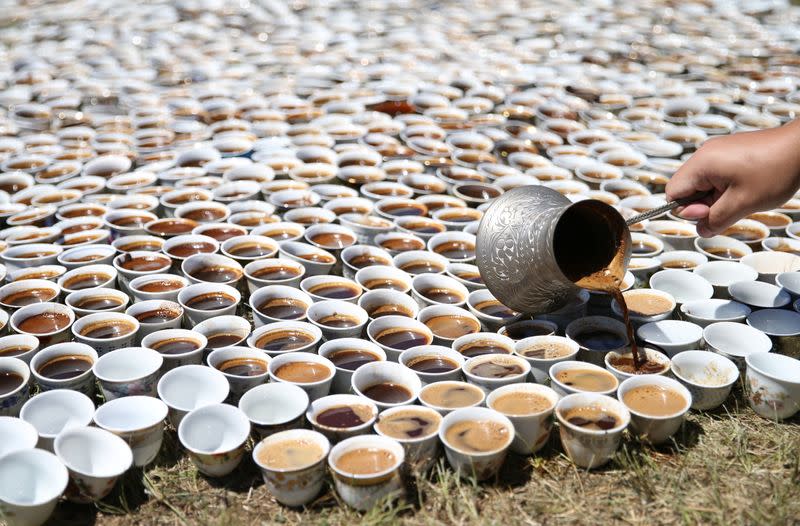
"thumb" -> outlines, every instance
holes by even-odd
[[[707,217],[699,222],[697,226],[699,234],[705,237],[709,237],[720,233],[732,225],[745,210],[742,205],[743,201],[739,196],[736,188],[727,188],[721,195],[710,207]]]

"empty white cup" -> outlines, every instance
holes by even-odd
[[[156,387],[162,365],[164,360],[162,355],[156,351],[145,347],[128,347],[112,351],[100,357],[93,367],[94,375],[98,380],[104,396],[107,401],[126,396],[137,395],[156,396]]]
[[[250,423],[246,415],[235,406],[220,403],[203,406],[189,412],[182,420],[178,428],[178,436],[181,443],[187,450],[192,461],[201,473],[212,477],[225,476],[233,471],[240,463],[244,455],[245,444],[250,433]]]
[[[309,404],[309,398],[306,392],[295,384],[281,383],[269,383],[252,388],[243,395],[239,401],[238,407],[246,414],[251,423],[255,436],[263,438],[277,432],[302,427],[305,414]]]
[[[97,409],[94,416],[95,425],[120,437],[131,447],[134,465],[138,467],[145,466],[155,459],[161,447],[164,430],[164,423],[168,410],[167,406],[159,399],[145,396],[129,396],[107,402]]]
[[[221,372],[213,368],[201,365],[192,364],[175,368],[165,373],[159,381],[157,387],[158,396],[169,408],[169,420],[176,429],[185,415],[190,411],[208,405],[222,403],[227,397],[229,393],[229,385],[227,380]]]
[[[57,503],[67,486],[69,478],[67,470],[54,454],[38,449],[27,449],[10,453],[0,458],[0,514],[7,522],[8,526],[37,526],[42,524],[50,517]]]
[[[53,443],[57,435],[67,429],[88,426],[92,421],[95,411],[95,406],[91,399],[85,395],[76,391],[66,390],[53,390],[40,393],[35,396],[25,403],[20,413],[20,418],[34,426],[39,434],[38,447],[49,451],[53,451]]]

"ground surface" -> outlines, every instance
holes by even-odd
[[[447,466],[439,466],[429,475],[410,482],[407,502],[361,514],[342,507],[330,489],[304,510],[288,509],[276,503],[266,490],[254,465],[248,458],[231,476],[216,480],[204,478],[180,451],[174,432],[168,432],[159,460],[143,472],[131,472],[112,494],[95,507],[62,504],[50,524],[169,524],[240,525],[263,524],[518,524],[740,524],[777,525],[800,524],[800,417],[778,424],[760,418],[751,411],[737,389],[727,405],[711,413],[692,413],[672,445],[653,449],[628,436],[614,461],[599,470],[588,472],[575,468],[563,454],[556,432],[543,452],[532,457],[509,456],[498,480],[480,484],[457,480]]]

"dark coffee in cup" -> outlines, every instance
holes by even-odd
[[[358,285],[345,282],[338,282],[332,281],[328,282],[320,283],[309,288],[308,291],[311,294],[329,299],[350,299],[358,297],[361,292],[360,288]]]
[[[481,328],[480,323],[471,317],[458,315],[443,315],[429,318],[424,323],[435,335],[441,338],[451,339],[455,339],[468,334],[479,332]]]
[[[412,275],[417,275],[425,273],[440,273],[444,271],[444,267],[438,263],[432,261],[422,260],[418,260],[405,263],[400,266],[400,269]]]
[[[710,247],[703,249],[708,253],[720,258],[736,260],[740,259],[746,255],[745,252],[734,248],[718,247]]]
[[[169,322],[177,318],[181,315],[180,311],[168,308],[159,308],[139,313],[134,316],[141,324],[157,324]]]
[[[317,423],[323,426],[334,428],[350,428],[360,426],[370,421],[374,415],[371,406],[355,404],[354,405],[333,407],[327,409],[319,413],[314,417]]]
[[[484,284],[481,275],[476,270],[475,272],[471,271],[458,271],[453,274],[457,277],[463,280],[473,283],[480,284]]]
[[[196,350],[200,348],[200,343],[195,339],[184,337],[176,337],[158,341],[152,344],[152,348],[161,354],[170,355],[178,355],[188,353]]]
[[[373,319],[389,315],[399,315],[411,318],[414,317],[412,312],[403,305],[399,304],[386,303],[371,308],[368,312],[369,317]]]
[[[164,242],[160,240],[145,240],[143,241],[139,241],[127,243],[120,246],[118,250],[125,252],[143,251],[156,252],[160,251]]]
[[[31,334],[48,334],[62,330],[70,324],[70,318],[66,314],[59,312],[43,312],[24,319],[19,325],[19,329],[23,332]]]
[[[389,415],[382,415],[376,425],[377,429],[383,434],[392,438],[403,440],[404,439],[416,439],[426,437],[432,435],[438,431],[439,426],[441,419],[432,417],[428,412],[421,408],[410,406],[406,409],[395,412]]]
[[[314,342],[314,336],[308,332],[297,329],[275,329],[277,330],[268,331],[260,336],[256,341],[256,347],[265,351],[283,352],[303,348]]]
[[[380,279],[374,279],[368,280],[363,283],[363,287],[369,290],[376,290],[380,289],[395,290],[402,292],[407,291],[407,285],[403,282],[399,280],[388,278],[382,278]]]
[[[491,403],[491,408],[506,415],[519,416],[529,415],[539,413],[551,409],[554,405],[548,397],[534,392],[520,390],[518,391],[512,391],[498,397]]]
[[[243,340],[243,336],[239,334],[227,332],[220,332],[207,335],[207,347],[211,349],[223,348],[236,345]]]
[[[434,252],[440,254],[446,258],[451,260],[456,259],[458,260],[471,258],[475,256],[475,247],[474,243],[462,241],[447,241],[449,242],[444,242],[434,247]]]
[[[34,348],[29,346],[23,345],[18,345],[14,346],[11,346],[0,348],[0,357],[13,357],[21,355],[30,351]]]
[[[415,357],[408,361],[405,365],[415,371],[419,372],[432,374],[449,372],[457,369],[461,366],[452,359],[443,356],[433,355],[424,355]]]
[[[499,449],[509,442],[509,430],[503,424],[490,420],[466,420],[455,423],[446,430],[445,436],[447,443],[458,450],[470,453],[483,453]]]
[[[395,404],[405,402],[412,398],[412,392],[404,386],[393,382],[381,382],[367,387],[361,392],[367,397],[380,403]]]
[[[231,226],[226,227],[222,226],[218,227],[208,228],[202,231],[202,234],[210,237],[221,243],[234,237],[247,234],[247,230],[239,227]]]
[[[724,235],[746,243],[751,243],[763,239],[764,235],[760,230],[738,225],[734,225],[723,231],[722,235]]]
[[[225,216],[225,211],[214,207],[201,207],[182,213],[183,218],[198,222],[203,222],[205,223],[218,221]]]
[[[137,290],[142,292],[153,293],[159,293],[172,291],[181,289],[185,285],[180,280],[160,279],[159,280],[149,281],[138,286]]]
[[[597,431],[606,431],[617,427],[622,424],[622,419],[614,413],[601,407],[593,406],[578,407],[562,412],[562,418],[573,425],[590,430]]]
[[[208,293],[200,294],[191,298],[186,301],[186,306],[195,310],[210,311],[223,309],[232,306],[236,301],[235,297],[223,292],[210,292]]]
[[[308,306],[302,301],[292,298],[271,298],[261,303],[257,308],[260,313],[271,318],[283,320],[293,320],[303,318],[306,314]]]
[[[415,250],[423,250],[425,246],[424,242],[414,237],[406,236],[408,237],[398,237],[386,239],[380,242],[380,246],[388,251],[401,252]]]
[[[279,265],[261,268],[255,271],[251,274],[252,277],[257,279],[275,281],[279,281],[286,280],[298,277],[300,275],[300,271],[296,267]]]
[[[474,306],[476,310],[487,316],[505,319],[516,317],[517,313],[504,305],[498,300],[486,300],[488,301],[479,302]]]
[[[39,367],[37,371],[41,376],[55,380],[67,380],[79,376],[92,368],[93,362],[90,357],[81,355],[65,355],[58,356],[49,360]]]
[[[498,355],[497,358],[488,359],[471,367],[468,371],[472,374],[484,378],[504,378],[521,374],[525,371],[519,364],[503,359],[501,355]]]
[[[383,213],[393,216],[424,216],[427,212],[427,206],[418,203],[407,201],[402,202],[388,203],[382,205],[380,209]]]
[[[423,333],[412,329],[402,328],[389,328],[379,333],[375,339],[381,345],[394,349],[402,350],[421,345],[427,345],[431,343],[429,337]]]
[[[348,260],[349,265],[357,269],[365,268],[365,267],[377,265],[391,265],[391,261],[380,255],[366,253],[357,255]]]
[[[355,475],[369,475],[383,472],[389,470],[395,465],[397,461],[394,454],[390,451],[384,449],[374,448],[358,448],[346,452],[336,459],[335,465],[340,471]]]
[[[85,296],[73,303],[76,308],[91,311],[99,311],[113,309],[119,307],[123,304],[123,300],[121,298],[114,296],[98,294],[96,295]]]
[[[111,339],[121,337],[130,334],[136,330],[136,326],[132,323],[123,319],[109,319],[96,322],[83,327],[80,331],[81,336],[88,338],[99,339]]]
[[[510,354],[511,350],[492,340],[476,340],[463,345],[457,349],[460,354],[467,358],[489,354]]]
[[[331,371],[323,364],[310,361],[295,361],[283,364],[275,370],[275,376],[287,382],[300,383],[312,383],[324,380],[331,376]]]
[[[671,261],[666,261],[661,265],[666,269],[692,269],[696,267],[697,263],[693,261],[685,260],[673,260]]]
[[[354,244],[356,240],[354,236],[345,233],[337,232],[325,232],[314,235],[308,239],[316,244],[331,249],[340,249]]]
[[[319,252],[312,252],[298,255],[301,259],[317,263],[330,264],[335,263],[336,258],[328,254],[323,253]]]
[[[463,302],[464,300],[463,296],[457,291],[443,287],[431,287],[419,291],[420,295],[433,302],[445,304],[457,304]]]
[[[78,274],[65,280],[62,287],[65,289],[74,291],[100,287],[102,285],[108,282],[112,278],[108,274],[98,273],[86,273],[82,274]]]
[[[658,247],[655,245],[646,241],[641,241],[631,242],[631,253],[634,255],[639,255],[652,253],[658,251]]]
[[[166,251],[169,255],[180,258],[188,258],[189,256],[201,253],[213,253],[216,251],[216,247],[212,243],[204,241],[194,241],[181,243],[171,247]]]
[[[358,318],[344,314],[336,313],[331,315],[323,317],[316,321],[318,323],[327,327],[336,328],[350,328],[358,326],[360,322]]]
[[[274,248],[262,243],[252,242],[247,242],[238,244],[230,248],[228,251],[232,256],[242,258],[259,258],[267,256],[274,252]]]
[[[0,371],[0,396],[6,395],[14,391],[23,385],[24,381],[23,377],[15,372],[11,371]]]
[[[327,357],[337,368],[353,371],[365,364],[376,361],[380,361],[380,357],[373,353],[365,350],[355,349],[342,349],[331,352]]]
[[[602,329],[587,329],[574,336],[575,341],[584,348],[592,350],[603,351],[607,351],[621,348],[627,344],[627,340],[624,335],[614,332]]]
[[[2,303],[15,307],[21,307],[37,303],[46,302],[51,300],[58,295],[58,292],[51,289],[41,288],[32,288],[15,292],[7,295],[2,298]]]
[[[168,258],[157,254],[132,256],[129,254],[124,254],[119,260],[119,265],[126,270],[137,272],[152,272],[166,268],[170,266],[170,262]]]
[[[191,276],[200,281],[214,283],[227,283],[239,279],[242,274],[240,270],[235,268],[218,265],[206,265],[194,270],[190,272]]]
[[[254,358],[234,358],[221,363],[217,368],[222,372],[234,376],[246,377],[259,376],[267,373],[267,362]]]
[[[414,221],[404,224],[403,228],[410,230],[416,233],[425,234],[434,234],[443,232],[447,229],[443,225],[429,221],[419,220],[421,221]]]

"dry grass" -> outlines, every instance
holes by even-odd
[[[326,491],[306,509],[283,508],[268,494],[254,465],[248,459],[229,477],[217,480],[203,478],[180,451],[174,432],[168,433],[159,459],[144,471],[130,472],[109,497],[95,506],[59,505],[53,524],[193,524],[228,526],[260,524],[501,524],[505,526],[515,524],[742,524],[777,525],[800,524],[800,418],[777,424],[758,417],[749,409],[738,388],[727,405],[712,413],[692,413],[672,444],[658,448],[647,446],[628,435],[614,461],[593,473],[575,468],[562,453],[556,432],[542,453],[532,457],[509,456],[499,479],[491,483],[478,484],[455,478],[443,461],[428,475],[409,481],[408,500],[360,514],[341,506],[333,490]]]

